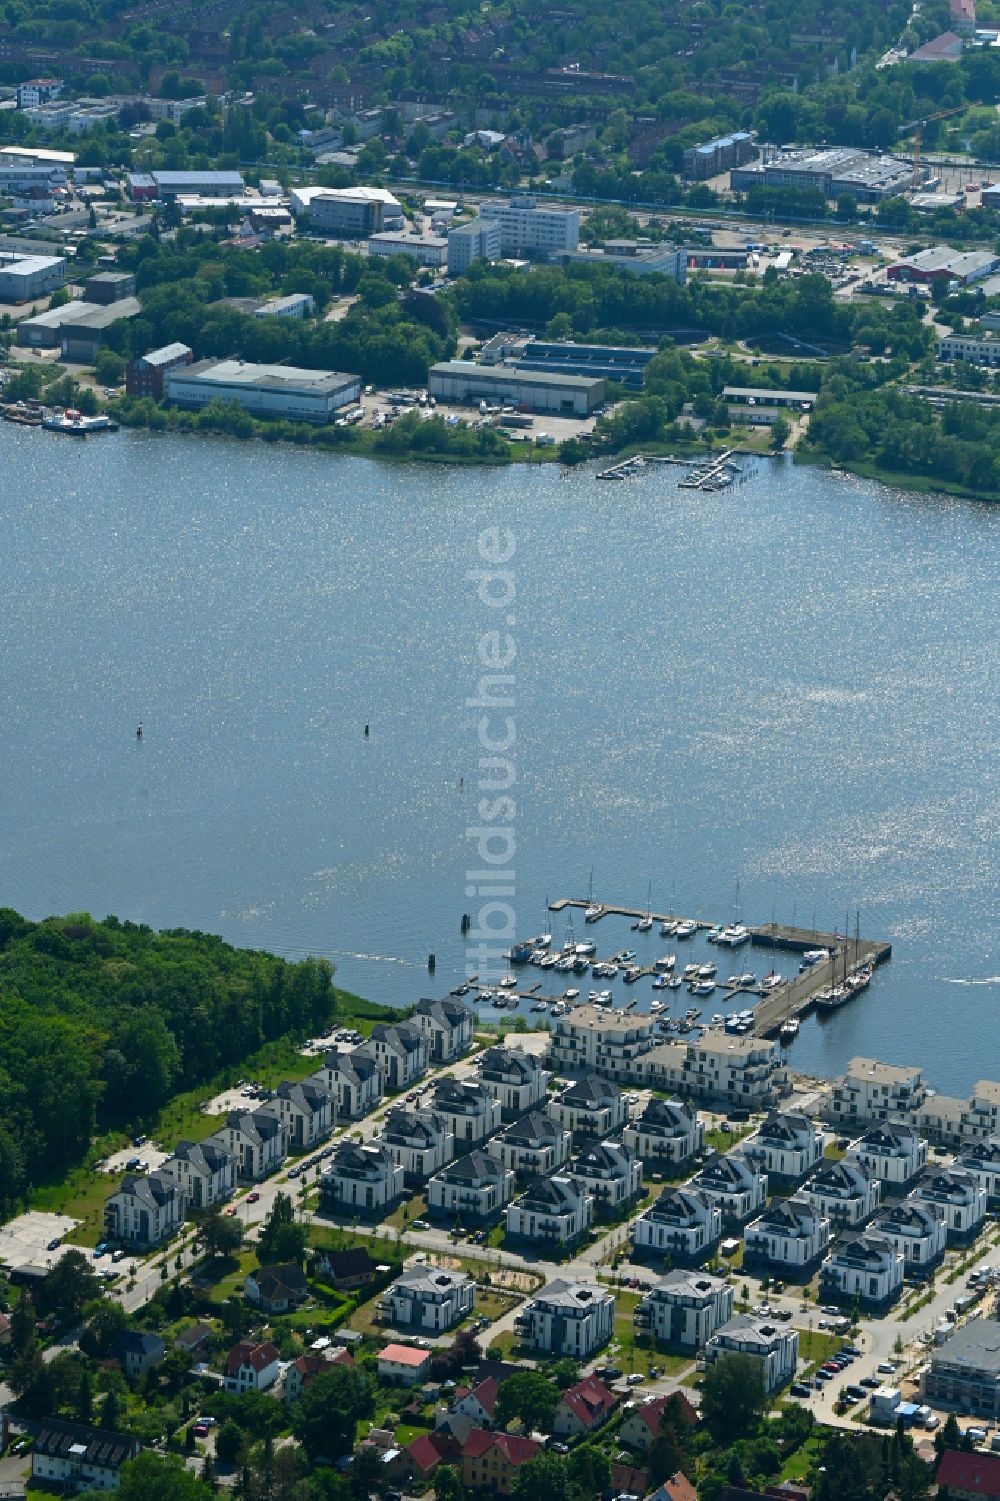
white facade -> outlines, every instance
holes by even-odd
[[[501,1106],[502,1118],[505,1122],[516,1119],[545,1100],[551,1075],[535,1055],[517,1047],[503,1045],[488,1049],[478,1058],[478,1077]]]
[[[501,250],[503,255],[516,257],[553,255],[560,251],[577,249],[579,241],[580,216],[578,210],[539,206],[534,198],[526,195],[516,197],[508,204],[485,202],[480,205],[480,217],[499,223],[501,234]]]
[[[484,1086],[474,1079],[459,1080],[446,1077],[439,1082],[431,1100],[431,1109],[445,1120],[454,1137],[454,1151],[461,1153],[482,1145],[501,1127],[501,1105]]]
[[[360,1119],[374,1109],[383,1098],[383,1075],[377,1060],[365,1052],[345,1053],[335,1048],[324,1054],[322,1066],[309,1077],[327,1091],[333,1099],[335,1119]]]
[[[919,1183],[912,1196],[918,1201],[938,1210],[943,1216],[949,1243],[963,1243],[977,1234],[986,1218],[988,1194],[976,1176],[959,1169],[947,1170]]]
[[[821,1269],[820,1289],[822,1295],[880,1305],[890,1302],[901,1290],[904,1273],[904,1256],[888,1237],[872,1229],[862,1232],[854,1238],[837,1244]]]
[[[566,1175],[536,1180],[506,1211],[506,1228],[509,1235],[547,1244],[563,1244],[580,1238],[593,1222],[594,1200]]]
[[[645,1334],[660,1342],[693,1350],[702,1349],[718,1328],[729,1321],[733,1314],[734,1288],[720,1278],[696,1271],[675,1269],[643,1295],[635,1310],[634,1323],[637,1334]]]
[[[16,98],[18,109],[27,110],[59,97],[63,88],[63,80],[54,78],[37,78],[18,84]]]
[[[801,1195],[811,1203],[835,1226],[857,1227],[866,1222],[877,1210],[881,1202],[881,1185],[865,1162],[859,1158],[844,1157],[841,1161],[826,1160],[801,1191]]]
[[[315,311],[315,302],[311,295],[304,293],[296,293],[270,300],[257,309],[253,315],[257,318],[274,317],[300,319],[313,315]]]
[[[465,273],[471,264],[479,260],[491,262],[499,259],[502,253],[502,237],[500,224],[496,220],[477,218],[449,230],[447,238],[447,268],[450,276],[459,276]]]
[[[696,1189],[686,1186],[678,1189],[666,1189],[659,1198],[633,1225],[633,1238],[636,1252],[668,1253],[674,1261],[695,1262],[704,1258],[719,1240],[722,1228],[722,1217],[719,1207]]]
[[[477,1150],[459,1158],[445,1167],[431,1178],[427,1186],[428,1211],[467,1223],[471,1220],[485,1220],[496,1214],[512,1200],[515,1192],[515,1174],[486,1152]]]
[[[771,1179],[793,1182],[803,1178],[823,1159],[824,1141],[822,1132],[807,1116],[789,1112],[771,1111],[756,1133],[742,1143],[743,1152],[761,1162]]]
[[[560,1094],[549,1099],[546,1108],[548,1113],[555,1122],[568,1130],[576,1137],[606,1137],[623,1126],[627,1115],[627,1106],[624,1096],[615,1084],[597,1073],[590,1073],[572,1084]]]
[[[370,236],[367,243],[369,256],[407,255],[422,265],[436,268],[445,265],[448,252],[447,238],[429,235],[417,236],[385,231]]]
[[[764,1206],[767,1196],[767,1176],[751,1160],[734,1151],[731,1155],[712,1154],[699,1172],[691,1181],[691,1186],[699,1190],[718,1206],[726,1223],[742,1223]]]
[[[957,360],[994,367],[1000,365],[1000,337],[990,333],[979,334],[953,334],[940,337],[938,345],[938,359],[945,361]]]
[[[626,1125],[623,1135],[624,1145],[645,1161],[674,1164],[682,1163],[704,1147],[704,1126],[691,1106],[679,1100],[665,1101],[652,1096],[647,1103],[641,1116]]]
[[[225,1125],[214,1133],[233,1155],[237,1164],[237,1174],[240,1179],[258,1181],[277,1169],[283,1162],[287,1154],[287,1130],[275,1115],[260,1110],[254,1111],[233,1110],[228,1116]]]
[[[121,1244],[141,1248],[161,1245],[179,1232],[183,1225],[186,1205],[183,1190],[167,1172],[157,1172],[146,1176],[126,1175],[117,1191],[105,1201],[104,1226],[107,1237]]]
[[[823,1255],[829,1243],[831,1229],[829,1220],[811,1203],[796,1196],[786,1201],[776,1197],[759,1217],[747,1227],[745,1234],[745,1259],[765,1262],[773,1266],[796,1271],[812,1265]]]
[[[0,252],[0,302],[25,302],[57,289],[63,285],[65,280],[66,261],[64,257],[22,255],[18,253]]]
[[[385,1088],[396,1092],[408,1089],[426,1073],[429,1060],[429,1035],[412,1022],[391,1025],[377,1024],[368,1039],[358,1050],[374,1058],[381,1067]]]
[[[422,1263],[407,1269],[392,1283],[380,1305],[382,1311],[393,1324],[420,1330],[438,1331],[447,1330],[472,1311],[475,1297],[475,1283],[468,1274]]]
[[[401,226],[403,222],[402,207],[388,190],[358,186],[346,189],[334,189],[319,187],[293,187],[290,196],[291,211],[296,218],[307,214],[309,229],[337,237],[365,239],[384,228]]]
[[[891,1242],[894,1248],[903,1255],[905,1266],[923,1269],[938,1263],[944,1253],[947,1237],[947,1230],[941,1210],[910,1197],[886,1209],[876,1218],[872,1228]]]
[[[209,1137],[200,1143],[189,1141],[179,1143],[173,1154],[162,1166],[161,1171],[167,1173],[177,1182],[183,1193],[188,1207],[195,1209],[207,1209],[228,1200],[235,1190],[237,1179],[237,1166],[235,1158],[222,1141]]]
[[[277,1349],[268,1342],[255,1345],[245,1341],[230,1351],[223,1369],[223,1389],[234,1394],[242,1394],[249,1391],[264,1391],[273,1386],[280,1372],[280,1361]]]
[[[706,1359],[711,1362],[729,1353],[752,1356],[761,1362],[764,1391],[769,1395],[777,1391],[794,1377],[798,1356],[798,1331],[783,1324],[774,1324],[767,1320],[746,1314],[741,1314],[734,1317],[713,1335],[706,1346]]]
[[[425,1033],[428,1041],[428,1061],[434,1063],[447,1063],[455,1061],[467,1053],[472,1044],[475,1024],[475,1014],[471,1007],[450,995],[440,1000],[420,999],[411,1022]]]
[[[388,1112],[379,1140],[403,1171],[408,1181],[428,1178],[450,1162],[454,1154],[454,1138],[446,1120],[432,1110],[408,1109],[396,1106]]]
[[[568,1168],[568,1172],[594,1200],[596,1211],[617,1209],[635,1198],[641,1191],[643,1175],[642,1162],[626,1148],[615,1143],[598,1141],[581,1151]]]
[[[515,1329],[524,1345],[539,1352],[585,1360],[610,1340],[614,1325],[615,1299],[608,1291],[599,1286],[557,1279],[547,1285],[525,1305],[515,1319]]]
[[[776,1043],[748,1035],[729,1034],[719,1031],[709,1031],[696,1040],[687,1043],[680,1078],[669,1082],[668,1087],[676,1087],[686,1094],[705,1100],[723,1102],[743,1108],[758,1109],[773,1102],[788,1089],[787,1074]]]
[[[870,1126],[850,1148],[849,1155],[863,1161],[877,1179],[895,1185],[902,1185],[911,1181],[926,1168],[928,1149],[927,1144],[911,1125],[885,1122]]]
[[[830,1111],[834,1120],[846,1126],[861,1125],[898,1118],[921,1106],[926,1096],[926,1088],[920,1068],[884,1064],[869,1058],[857,1057],[850,1060],[844,1077],[835,1084],[832,1092]]]
[[[322,1175],[320,1186],[321,1203],[327,1209],[355,1214],[379,1214],[396,1203],[402,1195],[404,1187],[404,1171],[384,1145],[374,1142],[362,1144],[344,1138],[338,1145],[329,1166]]]
[[[956,1168],[971,1175],[987,1193],[988,1204],[995,1206],[1000,1200],[1000,1138],[990,1137],[966,1148],[956,1156],[955,1163]]]
[[[618,1013],[612,1015],[591,1005],[577,1007],[555,1021],[547,1060],[555,1067],[571,1071],[598,1071],[610,1077],[635,1079],[635,1061],[653,1046],[655,1024],[652,1017]]]
[[[560,1125],[549,1116],[538,1111],[532,1111],[490,1140],[486,1150],[503,1165],[521,1176],[537,1174],[546,1175],[555,1171],[568,1161],[572,1140],[570,1131]]]
[[[274,1097],[262,1107],[264,1112],[276,1116],[285,1128],[288,1146],[293,1149],[308,1150],[324,1140],[329,1135],[333,1125],[333,1101],[331,1095],[323,1086],[309,1080],[301,1082],[282,1081],[278,1087]]]
[[[302,369],[290,366],[254,364],[236,359],[221,360],[207,359],[169,371],[166,378],[166,393],[169,399],[185,407],[201,408],[213,401],[233,403],[252,415],[277,417],[323,424],[329,422],[337,410],[360,399],[361,378],[336,372]]]

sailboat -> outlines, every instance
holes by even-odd
[[[542,929],[536,941],[536,947],[547,949],[551,946],[552,940],[552,934],[549,930],[549,908],[547,899],[546,898],[543,920]]]
[[[649,882],[647,892],[647,908],[645,916],[641,917],[636,926],[636,931],[643,932],[647,932],[652,929],[651,902],[651,882]]]
[[[588,888],[588,902],[585,911],[585,922],[595,922],[603,915],[604,909],[599,903],[595,903],[593,899],[593,871],[591,870]]]

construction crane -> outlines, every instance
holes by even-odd
[[[921,151],[924,127],[932,122],[963,112],[967,106],[960,106],[937,111],[913,123],[914,137],[911,182],[911,190],[916,190],[920,183],[920,167]]]

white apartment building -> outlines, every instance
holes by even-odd
[[[646,1066],[651,1081],[708,1103],[756,1109],[772,1105],[789,1090],[787,1071],[776,1043],[749,1035],[729,1034],[711,1029],[696,1040],[658,1047]]]
[[[475,1022],[475,1014],[472,1008],[459,999],[449,995],[439,1000],[420,999],[411,1022],[427,1034],[429,1063],[446,1064],[461,1058],[472,1045]]]
[[[633,1225],[633,1240],[636,1253],[669,1253],[672,1261],[692,1264],[703,1260],[719,1241],[722,1229],[722,1218],[720,1208],[704,1194],[693,1188],[685,1186],[680,1188],[667,1188]]]
[[[641,1191],[643,1176],[643,1163],[625,1147],[610,1141],[597,1141],[582,1149],[569,1165],[568,1172],[594,1200],[596,1212],[614,1210],[636,1198]]]
[[[986,1190],[989,1207],[1000,1206],[1000,1137],[993,1136],[987,1139],[977,1141],[956,1155],[954,1167],[971,1175]]]
[[[381,1068],[385,1089],[398,1092],[409,1089],[426,1073],[430,1054],[428,1033],[412,1021],[389,1025],[379,1024],[374,1027],[370,1036],[355,1052],[372,1056]]]
[[[939,1210],[944,1220],[949,1244],[962,1244],[973,1238],[979,1231],[986,1218],[988,1193],[976,1176],[959,1168],[944,1170],[920,1180],[912,1196],[918,1202]]]
[[[628,1111],[624,1095],[615,1084],[598,1073],[591,1073],[574,1082],[560,1094],[549,1099],[546,1107],[547,1112],[556,1123],[566,1128],[576,1137],[605,1137],[623,1126]]]
[[[104,1231],[107,1238],[124,1246],[143,1248],[159,1246],[182,1229],[185,1213],[185,1198],[182,1188],[168,1173],[160,1171],[144,1176],[126,1174],[118,1190],[105,1200]]]
[[[634,1311],[634,1326],[637,1334],[647,1335],[659,1342],[692,1350],[702,1349],[715,1332],[733,1317],[734,1288],[724,1280],[699,1271],[674,1269],[644,1295]]]
[[[329,1091],[314,1081],[306,1080],[301,1082],[284,1081],[279,1084],[273,1098],[261,1107],[264,1112],[276,1116],[286,1129],[288,1147],[301,1151],[308,1150],[321,1142],[329,1135],[333,1125],[333,1101]]]
[[[324,1054],[322,1066],[308,1077],[327,1091],[334,1101],[335,1120],[360,1119],[374,1109],[383,1098],[383,1075],[377,1060],[368,1053],[358,1051],[347,1053],[334,1048]]]
[[[391,1284],[379,1305],[379,1310],[393,1325],[415,1330],[436,1332],[447,1330],[472,1311],[475,1298],[475,1281],[467,1273],[421,1263],[407,1269]]]
[[[738,1314],[721,1327],[709,1340],[705,1349],[706,1360],[712,1362],[729,1353],[747,1355],[755,1358],[761,1363],[764,1391],[770,1396],[794,1378],[798,1357],[799,1332],[785,1324],[778,1324],[750,1314]]]
[[[320,1197],[322,1206],[328,1211],[381,1217],[399,1201],[404,1191],[404,1171],[386,1146],[373,1142],[361,1144],[346,1138],[338,1142],[333,1156],[320,1181]]]
[[[657,1164],[680,1164],[702,1149],[704,1141],[704,1126],[691,1106],[678,1099],[666,1100],[650,1097],[641,1115],[626,1125],[623,1134],[624,1145],[643,1160]]]
[[[64,84],[62,79],[50,78],[37,78],[17,84],[16,101],[18,110],[28,110],[58,98],[62,91]]]
[[[287,1130],[275,1114],[261,1110],[234,1110],[230,1112],[224,1125],[213,1134],[225,1145],[236,1160],[238,1179],[258,1181],[277,1169],[284,1161],[287,1154]]]
[[[457,1079],[446,1077],[438,1082],[431,1100],[431,1109],[445,1120],[453,1136],[455,1151],[464,1152],[484,1144],[501,1126],[501,1106],[487,1088],[475,1079]]]
[[[921,1069],[915,1067],[890,1065],[866,1057],[855,1057],[849,1062],[845,1075],[834,1084],[829,1108],[832,1118],[838,1123],[847,1127],[898,1119],[920,1108],[926,1097],[926,1087]]]
[[[179,1143],[172,1155],[162,1166],[161,1171],[169,1174],[180,1186],[188,1206],[194,1209],[207,1209],[226,1201],[230,1198],[236,1187],[237,1167],[235,1158],[222,1141],[210,1136],[200,1143],[186,1140]]]
[[[573,1072],[595,1070],[607,1076],[633,1082],[636,1077],[636,1061],[654,1045],[655,1025],[652,1017],[618,1013],[612,1014],[590,1005],[577,1007],[557,1020],[552,1033],[548,1061],[554,1068]]]
[[[891,1242],[895,1249],[903,1255],[905,1268],[926,1269],[937,1264],[943,1256],[947,1238],[947,1230],[941,1210],[910,1197],[883,1210],[874,1221],[872,1228]]]
[[[881,1202],[881,1185],[863,1159],[846,1157],[838,1161],[828,1159],[822,1163],[800,1193],[800,1197],[807,1199],[836,1227],[857,1227],[865,1223],[877,1210]]]
[[[988,332],[943,335],[938,340],[938,359],[944,361],[958,360],[993,367],[1000,365],[1000,335]]]
[[[529,194],[513,197],[510,203],[484,202],[480,205],[480,218],[498,222],[501,234],[501,253],[505,256],[520,258],[544,258],[562,251],[575,250],[579,243],[580,216],[578,210],[541,206]]]
[[[580,1238],[593,1222],[594,1200],[572,1179],[563,1175],[537,1179],[506,1211],[506,1229],[508,1234],[543,1244],[563,1244]]]
[[[875,1178],[896,1186],[905,1185],[918,1176],[926,1167],[928,1150],[927,1144],[911,1125],[889,1121],[869,1127],[851,1147],[848,1155],[864,1162]]]
[[[981,1140],[1000,1135],[1000,1083],[988,1080],[981,1080],[976,1083],[969,1101],[966,1117],[963,1123],[963,1135],[972,1140]]]
[[[498,260],[502,253],[502,240],[501,227],[499,221],[478,217],[468,222],[449,229],[447,237],[447,267],[449,276],[455,277],[463,275],[472,263],[481,260],[490,262]]]
[[[370,236],[367,243],[369,257],[407,255],[423,266],[443,267],[447,262],[448,242],[445,237],[432,235],[413,235],[400,231],[383,231]]]
[[[719,1207],[725,1224],[742,1224],[766,1204],[768,1178],[755,1163],[738,1152],[729,1155],[711,1154],[700,1171],[691,1180],[691,1186],[699,1190]]]
[[[856,1298],[867,1305],[885,1306],[897,1296],[902,1286],[904,1273],[904,1255],[890,1239],[875,1229],[868,1229],[851,1238],[837,1243],[821,1268],[820,1281],[820,1295],[850,1301]]]
[[[614,1326],[615,1298],[602,1287],[556,1278],[525,1305],[515,1319],[515,1329],[524,1345],[539,1352],[571,1357],[583,1362],[610,1340]]]
[[[454,1136],[445,1118],[432,1110],[412,1109],[396,1106],[387,1113],[379,1141],[403,1170],[407,1183],[422,1182],[450,1162],[454,1155]]]
[[[775,1198],[759,1217],[747,1227],[745,1234],[745,1260],[749,1263],[759,1263],[791,1272],[799,1272],[816,1264],[825,1252],[829,1243],[831,1229],[829,1220],[812,1204],[796,1196],[790,1199]]]
[[[571,1132],[541,1111],[532,1111],[505,1129],[488,1143],[486,1151],[504,1166],[520,1176],[552,1173],[568,1161],[572,1141]]]
[[[503,1122],[513,1121],[545,1100],[551,1075],[536,1056],[521,1048],[504,1044],[490,1048],[480,1055],[478,1062],[478,1078],[500,1104]]]
[[[516,1181],[514,1171],[504,1167],[495,1157],[482,1150],[474,1150],[444,1167],[429,1180],[427,1187],[428,1212],[466,1224],[491,1219],[513,1199]]]
[[[809,1118],[799,1113],[771,1111],[755,1134],[740,1144],[743,1152],[761,1162],[772,1182],[787,1184],[800,1181],[823,1159],[824,1147],[823,1133]]]

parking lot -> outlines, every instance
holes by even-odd
[[[139,1147],[133,1146],[126,1147],[106,1158],[102,1164],[102,1170],[112,1175],[120,1175],[128,1170],[127,1164],[135,1159],[141,1164],[140,1171],[154,1171],[169,1159],[170,1153],[147,1141]]]
[[[61,1249],[47,1250],[50,1243],[67,1235],[79,1222],[65,1215],[30,1211],[0,1227],[0,1261],[12,1269],[22,1265],[50,1266],[60,1257]]]

